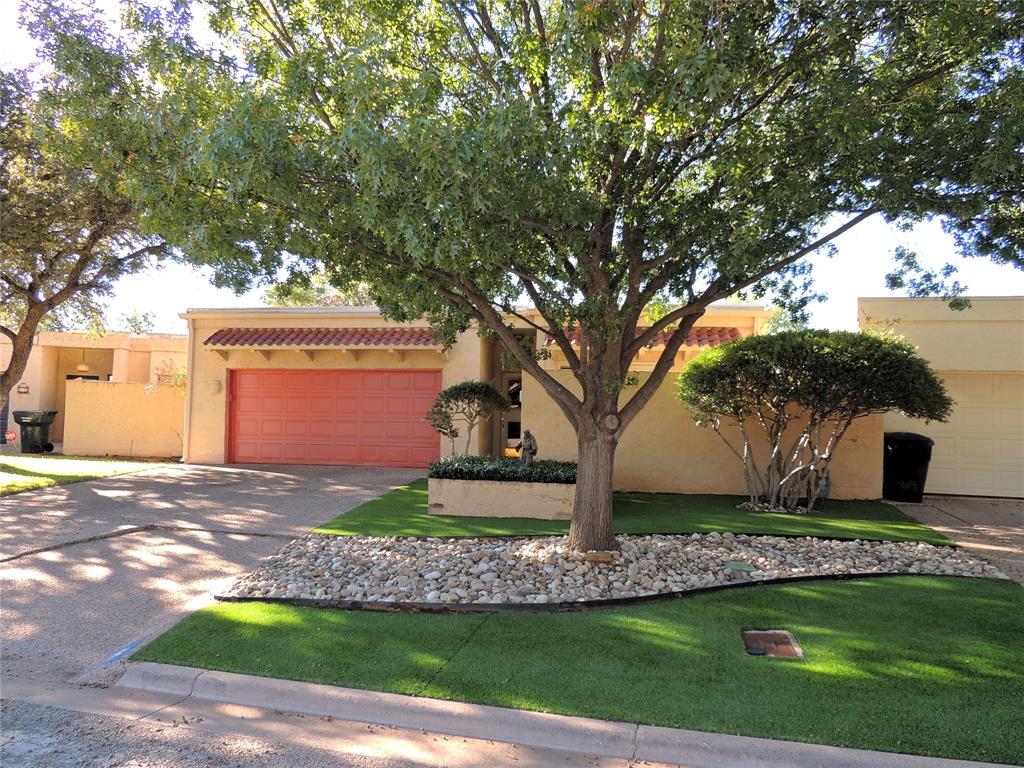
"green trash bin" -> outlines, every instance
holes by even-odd
[[[20,425],[21,443],[21,453],[36,453],[53,452],[54,446],[49,440],[49,429],[58,411],[14,411],[12,415],[15,422]]]

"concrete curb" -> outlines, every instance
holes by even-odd
[[[463,737],[639,761],[685,765],[689,768],[861,768],[991,768],[994,764],[934,758],[736,736],[591,719],[268,678],[147,662],[132,662],[118,687],[220,703],[264,708],[349,721],[420,730]]]

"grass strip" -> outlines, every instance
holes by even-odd
[[[1024,704],[1024,589],[1009,581],[915,576],[897,576],[866,580],[756,586],[639,606],[573,613],[441,615],[324,610],[266,603],[221,603],[197,612],[135,654],[135,659],[525,709],[725,733],[973,760],[1014,763],[1024,754],[1024,731],[1019,726]],[[742,647],[741,629],[785,628],[795,633],[807,656],[800,661],[747,656]]]
[[[735,508],[742,498],[734,496],[633,493],[616,493],[615,498],[615,528],[617,533],[638,534],[668,534],[720,532],[773,535],[810,536],[827,538],[918,541],[948,546],[951,542],[938,532],[914,520],[897,508],[881,502],[826,500],[821,510],[808,515],[746,511]],[[456,537],[535,535],[558,535],[568,532],[568,522],[519,518],[475,518],[428,514],[427,481],[418,480],[374,499],[316,528],[313,532],[340,535]]]

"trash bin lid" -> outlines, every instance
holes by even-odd
[[[12,416],[15,422],[21,425],[43,425],[52,423],[58,411],[27,410],[29,411],[13,411]]]
[[[926,443],[933,446],[935,442],[932,438],[917,433],[907,432],[888,432],[884,434],[884,439],[886,443],[911,442]]]

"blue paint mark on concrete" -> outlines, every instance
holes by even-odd
[[[116,652],[101,664],[100,667],[104,667],[121,660],[132,653],[141,646],[141,641],[136,640],[131,642]]]

